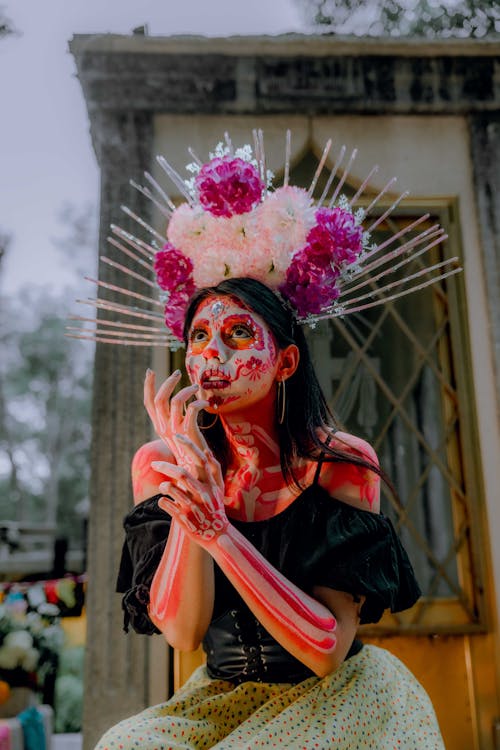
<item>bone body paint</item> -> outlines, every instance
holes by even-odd
[[[153,468],[171,481],[159,488],[174,500],[164,499],[159,503],[172,517],[172,532],[152,584],[150,610],[153,620],[166,633],[170,621],[180,617],[182,594],[191,572],[193,546],[205,554],[199,558],[200,574],[213,587],[213,570],[207,575],[207,560],[214,559],[264,626],[285,648],[314,669],[336,649],[335,620],[329,609],[300,590],[271,565],[230,523],[231,517],[246,521],[266,519],[279,513],[296,498],[298,492],[287,486],[281,471],[276,423],[276,381],[281,379],[283,358],[272,333],[261,318],[234,298],[222,296],[205,300],[198,309],[192,321],[186,355],[186,365],[191,381],[200,385],[199,396],[210,403],[206,410],[219,415],[231,448],[231,458],[223,483],[217,486],[205,476],[201,483],[189,473],[190,460],[184,468],[165,463],[154,463]],[[357,494],[361,504],[375,503],[374,494],[369,491],[374,473],[348,464],[328,465],[328,489],[333,495],[335,488]],[[298,479],[305,487],[312,482],[317,463],[304,461],[296,467]],[[186,444],[186,452],[196,454],[196,446]],[[211,611],[213,592],[204,603]],[[365,452],[353,445],[355,456]],[[191,608],[186,617],[194,615]]]

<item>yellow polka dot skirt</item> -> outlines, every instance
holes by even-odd
[[[420,684],[398,659],[383,649],[368,645],[348,660],[335,672],[324,678],[312,677],[296,685],[248,682],[235,686],[228,682],[209,678],[204,667],[198,668],[184,686],[167,702],[150,708],[120,723],[108,731],[97,745],[96,750],[191,750],[205,748],[244,750],[256,748],[276,748],[357,750],[445,750],[430,700]]]

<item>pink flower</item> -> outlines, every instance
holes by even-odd
[[[228,217],[249,212],[261,198],[265,186],[256,169],[253,165],[239,158],[221,157],[216,157],[202,167],[195,179],[195,183],[198,193],[200,203],[205,210],[216,216]]]
[[[183,329],[187,307],[192,294],[182,290],[171,293],[165,307],[165,324],[178,339],[182,340],[183,334]]]
[[[320,208],[316,213],[316,223],[310,230],[307,236],[307,242],[311,250],[311,255],[317,255],[321,256],[328,255],[331,263],[336,266],[340,266],[344,264],[352,264],[362,252],[362,245],[363,231],[361,226],[356,225],[354,217],[348,210],[337,207],[332,209]]]
[[[184,291],[190,295],[194,293],[195,287],[192,276],[193,265],[190,259],[174,247],[171,243],[167,243],[162,250],[157,252],[154,259],[154,267],[157,282],[160,288],[170,292],[179,291]]]

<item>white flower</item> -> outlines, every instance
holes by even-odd
[[[0,668],[7,669],[15,669],[19,664],[19,657],[17,651],[13,649],[10,649],[3,645],[0,649]]]
[[[18,652],[22,653],[28,651],[33,645],[33,639],[30,633],[25,630],[16,630],[7,634],[4,640],[3,645],[4,647],[8,647],[12,649],[17,649]]]
[[[23,657],[20,661],[20,666],[28,672],[33,672],[37,668],[40,654],[38,650],[34,648],[30,648]]]

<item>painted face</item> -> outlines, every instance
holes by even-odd
[[[270,391],[275,381],[278,367],[278,350],[273,334],[261,317],[246,307],[236,297],[218,296],[205,300],[198,309],[192,321],[186,355],[186,367],[191,381],[201,386],[200,397],[207,399],[214,409],[233,412],[247,407],[263,399]]]

